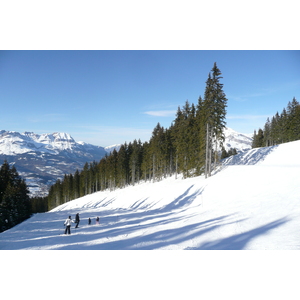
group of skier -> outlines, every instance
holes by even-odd
[[[76,225],[75,228],[78,228],[78,226],[80,222],[80,220],[79,213],[77,213],[75,217],[75,222],[72,220],[71,216],[68,217],[64,223],[65,229],[64,235],[65,234],[71,234],[71,223],[75,223]],[[96,219],[96,224],[99,225],[99,220],[100,220],[98,216]],[[91,220],[89,217],[88,221],[88,225],[91,225]]]

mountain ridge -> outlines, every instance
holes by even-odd
[[[19,173],[26,181],[32,196],[47,196],[49,186],[55,183],[57,179],[62,179],[65,174],[74,173],[77,169],[81,170],[86,162],[98,161],[107,154],[107,151],[102,147],[82,142],[77,142],[67,133],[63,133],[55,132],[51,134],[38,134],[31,132],[20,133],[15,131],[10,131],[0,130],[0,162],[2,164],[6,160],[11,164],[15,165]]]

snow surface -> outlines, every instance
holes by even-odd
[[[102,191],[71,201],[56,208],[49,212],[37,214],[15,227],[0,234],[0,249],[45,250],[57,249],[62,250],[168,250],[242,250],[300,250],[300,140],[276,146],[249,150],[227,159],[211,178],[206,179],[202,176],[183,180],[171,177],[155,183],[146,182],[113,191]],[[64,235],[64,221],[70,214],[74,220],[76,212],[80,212],[81,222],[77,229],[72,226],[70,236]],[[96,216],[100,216],[100,225],[95,224]],[[92,218],[92,225],[88,225],[88,218]]]

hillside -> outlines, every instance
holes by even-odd
[[[136,249],[149,249],[223,250],[227,249],[284,250],[300,249],[299,233],[300,229],[300,180],[299,176],[300,160],[300,141],[267,148],[259,148],[245,151],[232,158],[226,159],[222,167],[211,177],[205,180],[203,176],[183,180],[172,177],[156,183],[147,182],[110,192],[106,191],[95,193],[69,202],[58,207],[47,213],[38,214],[9,230],[0,234],[0,249],[64,249],[68,250],[115,249],[131,250]],[[70,214],[74,220],[76,212],[80,212],[81,222],[79,228],[72,227],[70,236],[65,236],[63,223]],[[100,225],[95,224],[96,216],[100,216]],[[88,218],[92,218],[92,225],[88,225]]]

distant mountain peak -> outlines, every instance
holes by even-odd
[[[110,153],[114,151],[114,150],[119,151],[122,145],[123,144],[116,144],[114,145],[108,146],[104,148],[108,154],[109,153]]]
[[[26,181],[29,186],[31,194],[40,196],[47,194],[49,186],[55,183],[57,179],[62,179],[65,174],[74,173],[77,169],[81,170],[86,162],[98,161],[105,156],[107,152],[101,147],[81,142],[77,143],[68,133],[56,132],[52,133],[38,134],[31,132],[17,133],[19,132],[0,130],[0,165],[5,160],[15,165],[19,173]]]
[[[76,143],[74,139],[67,133],[61,133],[57,132],[50,134],[49,133],[43,134],[38,134],[31,132],[17,133],[19,132],[0,130],[0,154],[5,155],[13,155],[22,154],[33,151],[46,152],[59,152],[65,150],[71,150],[76,147]]]
[[[227,152],[230,148],[236,148],[237,152],[247,150],[252,148],[252,139],[251,134],[246,134],[240,133],[232,129],[227,127],[224,132],[225,136],[225,138],[224,147]]]

